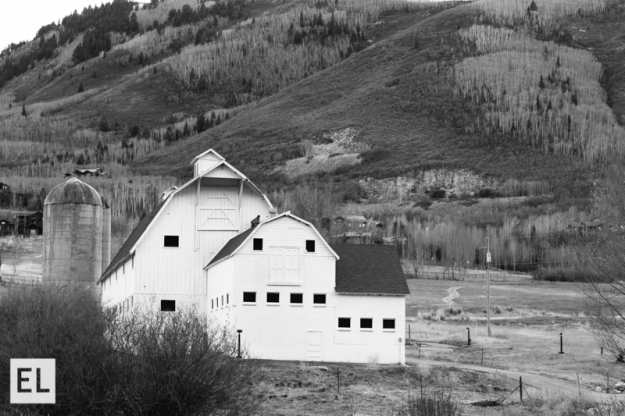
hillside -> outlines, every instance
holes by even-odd
[[[383,16],[380,27],[397,27],[397,31],[363,51],[336,65],[297,83],[256,105],[237,117],[213,129],[176,144],[171,148],[138,160],[134,164],[140,172],[151,173],[170,168],[177,175],[188,175],[186,161],[203,149],[213,146],[234,163],[269,170],[289,159],[300,156],[299,143],[306,138],[321,144],[324,135],[350,127],[356,130],[356,140],[378,150],[378,157],[371,157],[372,161],[340,169],[339,174],[351,177],[372,176],[382,178],[419,170],[441,168],[470,169],[483,175],[532,181],[548,179],[563,197],[587,197],[594,164],[585,163],[576,156],[560,155],[514,142],[510,136],[497,131],[487,134],[482,131],[468,132],[471,122],[481,113],[478,105],[455,97],[453,84],[449,79],[450,67],[467,56],[458,38],[458,29],[470,27],[478,16],[478,11],[468,5],[460,5],[448,10],[404,15],[400,13]],[[622,104],[624,83],[622,71],[616,70],[623,61],[623,52],[615,54],[607,51],[622,50],[624,39],[612,36],[610,42],[595,48],[598,57],[606,68],[605,86],[616,117],[625,118],[625,109]],[[564,26],[563,41],[572,43],[574,28],[593,24],[595,28],[574,40],[580,45],[589,46],[602,37],[618,33],[617,24],[623,20],[622,9],[620,15],[608,14],[594,17],[570,19]]]
[[[281,209],[290,209],[318,224],[321,217],[343,212],[362,214],[396,225],[379,233],[397,238],[400,230],[415,247],[407,256],[447,262],[458,256],[480,262],[475,252],[489,234],[520,241],[503,250],[497,262],[504,267],[533,269],[537,264],[570,264],[569,239],[535,243],[531,229],[549,234],[562,231],[569,223],[591,220],[592,191],[601,184],[604,166],[625,155],[625,73],[624,0],[523,1],[411,2],[404,0],[274,0],[198,2],[183,0],[162,0],[139,6],[120,0],[42,28],[33,41],[2,51],[0,61],[0,179],[27,196],[44,192],[63,180],[63,176],[78,167],[100,167],[108,177],[86,179],[113,202],[113,231],[118,245],[142,216],[157,204],[160,191],[191,176],[189,160],[211,146],[267,191]],[[450,236],[467,236],[460,255],[450,254]],[[437,238],[423,235],[433,227],[448,227]],[[358,205],[342,206],[345,201],[362,202]]]

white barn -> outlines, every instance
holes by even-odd
[[[141,220],[97,282],[101,285],[103,304],[118,305],[126,309],[142,304],[154,306],[164,311],[170,311],[185,305],[196,305],[202,312],[206,312],[206,277],[203,268],[230,239],[249,228],[253,219],[257,218],[261,221],[268,219],[273,208],[266,196],[244,175],[228,163],[214,150],[210,149],[191,160],[194,167],[194,178],[179,188],[173,187],[164,192],[162,202]]]
[[[405,296],[410,293],[394,246],[328,245],[311,224],[287,212],[266,220],[231,239],[206,266],[209,320],[241,331],[242,341],[250,357],[264,359],[401,364],[405,364]]]

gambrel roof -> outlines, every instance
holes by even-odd
[[[410,294],[406,279],[402,269],[396,247],[387,245],[366,245],[344,244],[342,245],[332,245],[333,250],[341,257],[336,263],[336,292],[346,294],[398,295],[405,295]]]
[[[135,228],[127,239],[102,275],[98,282],[99,283],[103,282],[106,278],[108,276],[126,261],[134,252],[132,249],[144,233],[160,211],[165,205],[165,204],[168,199],[163,201],[155,208],[143,218]]]
[[[229,240],[217,254],[203,269],[207,269],[220,262],[235,255],[242,246],[264,225],[279,219],[288,217],[300,222],[310,227],[331,252],[338,259],[339,257],[336,253],[320,234],[312,224],[290,213],[289,211],[268,219],[238,235]]]
[[[244,183],[252,187],[263,199],[268,205],[270,209],[273,209],[273,205],[254,183],[251,182],[246,176],[231,165],[214,150],[210,149],[200,155],[196,156],[193,160],[194,161],[210,152],[216,155],[221,161],[200,175],[190,180],[179,188],[170,193],[158,206],[143,218],[130,235],[102,275],[98,282],[101,283],[134,254],[136,249],[153,224],[157,220],[164,209],[175,196],[177,194],[196,182],[206,175],[212,172],[221,166],[231,169]]]

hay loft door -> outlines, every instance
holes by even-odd
[[[207,194],[203,194],[202,202],[198,207],[198,231],[239,231],[239,222],[238,193],[237,188],[225,187],[223,188],[210,188]]]

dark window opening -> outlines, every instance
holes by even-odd
[[[256,302],[256,292],[243,292],[243,302],[247,302],[254,303]]]
[[[279,293],[277,292],[268,292],[267,295],[267,303],[279,303]]]
[[[263,249],[263,239],[259,238],[254,238],[253,241],[253,250],[260,251],[264,250]]]
[[[373,320],[370,318],[361,318],[360,321],[360,328],[365,329],[372,329],[373,327]]]
[[[211,300],[211,309],[214,309],[214,300]]]
[[[383,319],[383,329],[395,329],[395,319]]]
[[[174,300],[161,300],[161,311],[164,312],[175,312],[176,308],[176,301]]]
[[[303,302],[303,294],[299,293],[291,293],[290,296],[290,303],[295,304],[302,304]]]
[[[350,324],[351,318],[338,318],[338,327],[341,328],[350,328],[351,325]]]
[[[179,236],[170,236],[166,235],[165,237],[164,235],[164,246],[167,247],[179,247]]]
[[[316,304],[326,304],[326,295],[324,294],[314,294],[313,299],[313,303]]]
[[[315,240],[306,240],[306,251],[309,252],[315,252]]]
[[[229,292],[226,296],[226,304],[229,304]]]

